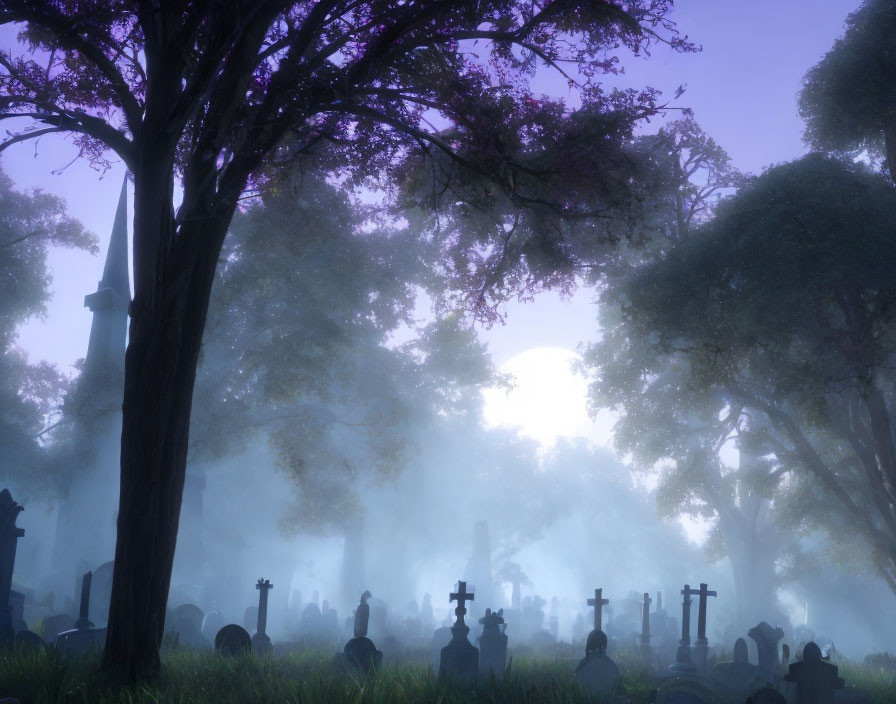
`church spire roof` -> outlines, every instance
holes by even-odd
[[[108,287],[113,289],[126,300],[130,300],[130,290],[128,260],[127,195],[127,174],[123,180],[118,204],[111,235],[101,283],[101,287]]]

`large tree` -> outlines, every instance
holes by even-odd
[[[123,410],[121,492],[114,578],[104,664],[131,678],[156,675],[184,480],[193,386],[211,288],[220,250],[238,202],[266,159],[285,162],[324,138],[342,146],[353,172],[388,176],[396,153],[415,145],[454,155],[465,168],[494,174],[499,187],[525,201],[524,189],[516,187],[514,154],[555,134],[560,140],[566,120],[538,120],[542,112],[529,106],[528,78],[539,61],[555,66],[578,63],[588,84],[582,92],[586,110],[630,116],[629,123],[654,109],[653,94],[608,97],[590,77],[615,68],[614,48],[622,44],[638,52],[661,35],[680,48],[667,15],[672,0],[526,2],[451,0],[435,2],[324,0],[314,3],[291,0],[134,0],[56,1],[1,0],[0,22],[20,22],[30,51],[0,53],[0,118],[32,120],[32,126],[10,136],[2,147],[55,131],[71,135],[82,156],[101,162],[111,150],[135,176],[134,291],[126,359]],[[444,139],[426,125],[431,110],[458,128]],[[175,210],[175,178],[183,185],[182,204]],[[627,137],[625,129],[607,133],[609,141]],[[555,210],[563,211],[570,198],[560,197]],[[515,134],[494,127],[516,125]]]
[[[629,379],[647,398],[633,400],[638,407],[652,404],[649,390],[659,387],[658,367],[677,371],[667,391],[678,394],[689,412],[700,408],[688,399],[717,394],[745,436],[752,454],[764,458],[751,482],[791,516],[790,527],[809,527],[813,519],[841,546],[860,538],[878,572],[896,592],[896,523],[894,519],[896,469],[893,441],[894,288],[891,273],[896,257],[892,236],[896,222],[896,194],[885,178],[860,167],[815,154],[773,169],[748,184],[684,245],[629,277],[614,294],[626,342],[642,351],[622,367],[623,377],[599,377],[598,385],[624,389],[618,378]],[[665,441],[673,449],[679,435]]]
[[[66,379],[53,367],[45,363],[30,364],[25,354],[16,344],[17,328],[31,317],[43,314],[51,295],[51,277],[46,260],[50,246],[77,248],[97,253],[96,239],[76,221],[67,216],[62,200],[37,190],[27,194],[16,191],[9,177],[0,170],[0,278],[3,294],[0,298],[0,474],[27,495],[51,495],[55,487],[53,475],[40,441],[61,401]]]
[[[872,157],[885,159],[891,178],[896,179],[896,5],[889,0],[865,0],[859,8],[847,18],[844,34],[818,64],[807,72],[799,99],[800,114],[806,121],[805,139],[812,147],[825,151],[852,154],[866,152]]]

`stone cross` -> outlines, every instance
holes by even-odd
[[[18,537],[23,537],[25,532],[23,528],[19,528],[15,524],[17,517],[24,509],[13,500],[8,489],[3,489],[0,493],[0,646],[12,641],[14,635],[12,621],[12,610],[10,604],[10,597]]]
[[[676,656],[676,663],[670,667],[673,671],[681,673],[693,673],[696,669],[691,659],[690,646],[690,620],[691,594],[699,594],[699,590],[691,589],[689,585],[685,583],[684,588],[680,593],[683,595],[682,610],[682,633]]]
[[[717,596],[716,591],[709,591],[705,583],[701,583],[698,591],[691,592],[699,596],[697,636],[694,646],[694,658],[697,671],[700,675],[706,673],[706,665],[708,653],[708,641],[706,637],[706,615],[707,597],[712,596]]]
[[[649,649],[651,636],[650,636],[649,613],[650,615],[649,608],[652,601],[648,593],[643,593],[642,612],[641,648],[641,650]]]
[[[92,572],[89,571],[83,575],[80,603],[79,616],[74,625],[75,629],[82,630],[92,628],[94,624],[89,619],[89,608],[92,577]]]
[[[266,635],[267,608],[268,604],[268,593],[273,587],[269,580],[259,578],[255,588],[260,591],[259,598],[259,602],[257,622],[257,634]]]
[[[473,601],[475,598],[475,594],[471,592],[469,594],[466,590],[466,581],[459,581],[458,586],[458,591],[450,593],[449,597],[449,601],[457,601],[458,605],[455,610],[455,613],[457,618],[455,626],[465,626],[464,616],[467,611],[465,607],[466,601]]]
[[[711,596],[713,597],[717,596],[717,591],[708,591],[707,584],[701,582],[699,590],[690,592],[699,596],[698,615],[698,624],[697,643],[701,642],[705,644],[707,642],[706,635],[706,615],[707,597]]]
[[[602,606],[609,604],[609,599],[602,599],[602,588],[596,588],[594,594],[594,599],[587,599],[587,606],[594,606],[594,630],[598,631],[602,630]]]
[[[361,596],[359,605],[355,613],[354,622],[354,637],[366,637],[368,632],[369,612],[369,606],[366,600],[371,597],[371,593],[366,590]]]

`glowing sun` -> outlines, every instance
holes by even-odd
[[[528,350],[513,357],[499,368],[502,373],[512,375],[514,387],[509,392],[499,388],[484,389],[484,416],[487,427],[516,427],[520,433],[536,440],[543,446],[550,446],[560,437],[586,437],[599,444],[608,444],[611,421],[599,417],[597,424],[589,418],[586,409],[587,383],[583,376],[575,373],[571,367],[579,358],[572,350],[553,347],[541,347]]]

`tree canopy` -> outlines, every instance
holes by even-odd
[[[896,179],[896,7],[887,0],[865,0],[859,8],[847,18],[845,33],[825,56],[806,74],[799,98],[800,114],[806,121],[805,140],[815,149],[839,153],[854,154],[865,152],[874,157],[883,157],[892,178]]]

